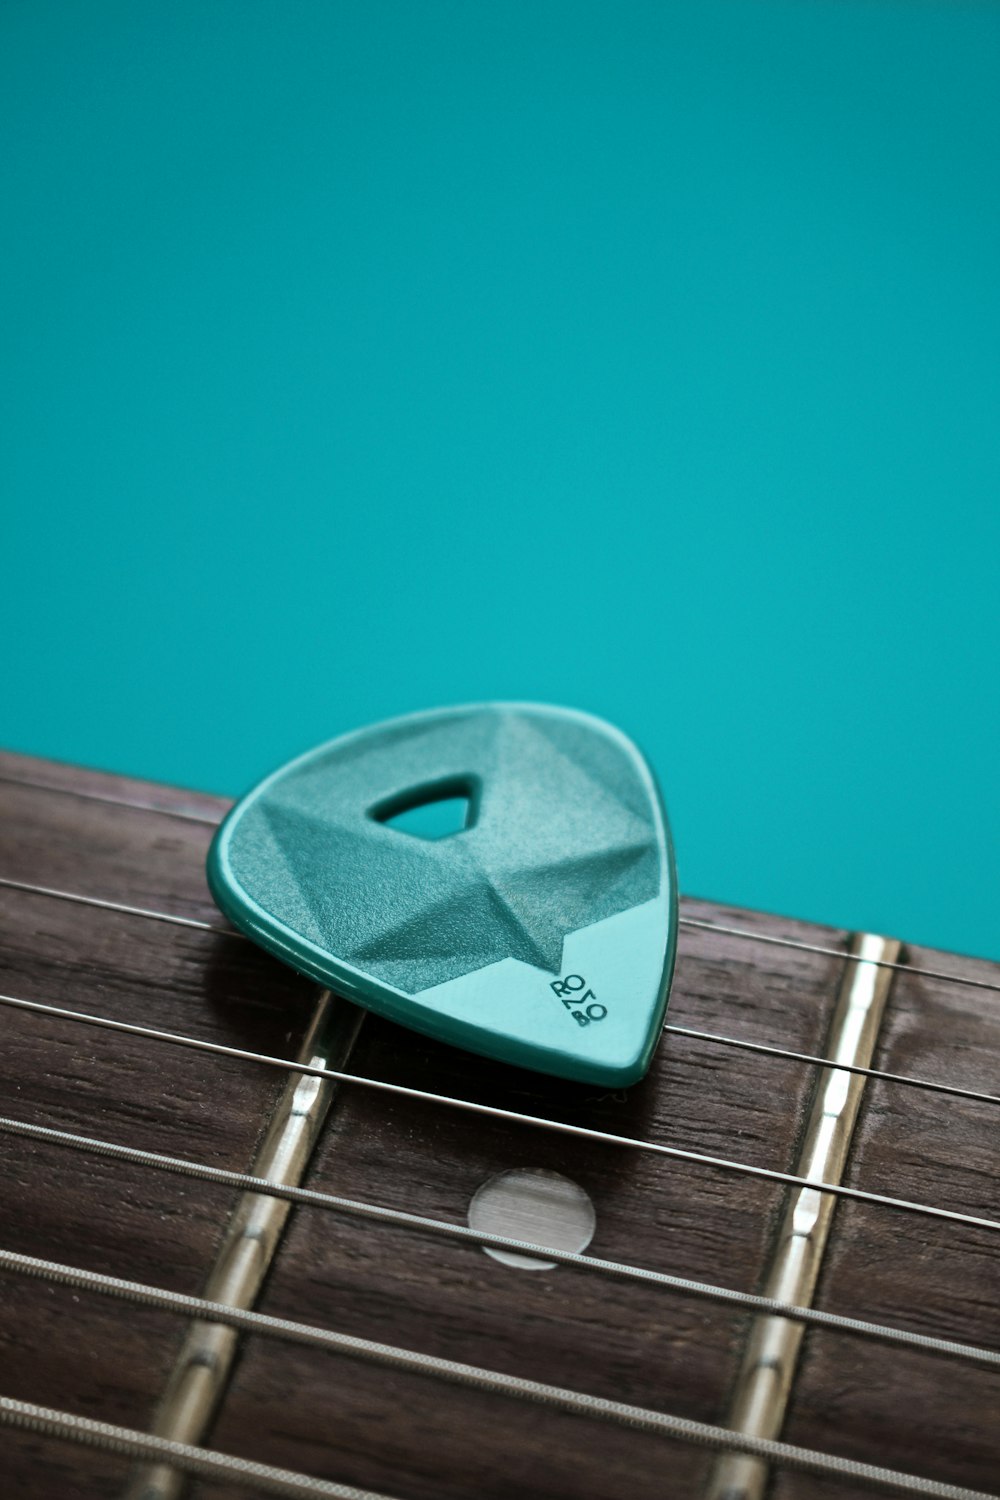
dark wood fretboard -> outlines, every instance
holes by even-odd
[[[323,1003],[319,990],[226,929],[205,888],[204,858],[223,801],[7,754],[0,757],[0,989],[7,995],[294,1061]],[[754,1313],[678,1289],[569,1265],[531,1270],[500,1263],[475,1243],[302,1204],[276,1225],[255,1308],[276,1317],[687,1420],[704,1427],[728,1423]],[[244,1330],[225,1366],[202,1441],[213,1450],[406,1500],[701,1500],[713,1486],[718,1454],[696,1441],[449,1380],[435,1374]],[[553,1170],[581,1184],[597,1210],[591,1256],[751,1294],[767,1284],[789,1186],[691,1159],[646,1152],[347,1083],[332,1092],[299,1176],[308,1188],[463,1226],[476,1189],[507,1168]],[[1000,1351],[1000,1186],[996,1165],[997,1105],[868,1077],[844,1173],[844,1185],[998,1223],[993,1228],[853,1199],[838,1200],[814,1298],[818,1309]],[[667,1032],[647,1080],[624,1093],[603,1093],[487,1062],[333,1003],[339,1065],[356,1075],[743,1164],[794,1173],[819,1075],[817,1065]],[[263,1064],[3,1005],[0,1068],[3,1117],[242,1173],[257,1171],[288,1075]],[[219,1267],[243,1199],[239,1189],[0,1129],[1,1249],[199,1297],[221,1284]],[[783,1444],[986,1493],[1000,1492],[1000,1369],[986,1362],[807,1325],[780,1434]],[[146,1433],[163,1428],[191,1317],[0,1269],[0,1395]],[[687,899],[668,1020],[672,1025],[823,1057],[848,960],[848,932]],[[872,1067],[992,1094],[1000,1055],[1000,966],[909,946],[893,971]],[[0,1426],[0,1491],[6,1500],[87,1500],[135,1493],[150,1471],[130,1457],[35,1432]],[[773,1461],[763,1483],[772,1500],[839,1500],[893,1491],[859,1476],[823,1475]],[[230,1483],[188,1476],[185,1493],[203,1500],[259,1493],[243,1474]]]

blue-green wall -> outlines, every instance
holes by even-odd
[[[996,890],[1000,274],[1000,7],[989,4],[792,0],[788,3],[375,0],[171,0],[171,4],[9,0],[0,11],[2,420],[4,679],[0,739],[16,748],[234,793],[289,754],[363,722],[414,708],[489,696],[550,699],[610,716],[644,744],[666,786],[685,890],[1000,956]]]

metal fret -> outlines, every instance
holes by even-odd
[[[801,1321],[769,1316],[756,1319],[750,1332],[730,1406],[729,1424],[735,1431],[777,1439],[783,1426],[805,1329]],[[891,978],[886,970],[876,967],[877,959],[895,957],[899,944],[868,934],[855,937],[851,947],[859,963],[845,974],[831,1025],[829,1049],[832,1061],[866,1064],[871,1060],[885,1010]],[[836,1200],[806,1186],[789,1195],[778,1236],[777,1248],[763,1287],[765,1295],[806,1307],[812,1303],[832,1223]],[[798,1162],[799,1173],[810,1182],[841,1182],[866,1080],[836,1067],[819,1075]],[[707,1493],[707,1500],[761,1500],[768,1480],[768,1465],[751,1456],[727,1454],[716,1463]]]
[[[237,1333],[231,1326],[196,1319],[191,1325],[177,1357],[151,1428],[156,1435],[187,1444],[201,1444],[224,1397],[237,1347]],[[205,1286],[206,1300],[244,1309],[253,1307],[276,1253],[294,1200],[286,1193],[280,1196],[247,1191],[239,1199]],[[336,1085],[330,1080],[290,1075],[248,1175],[263,1187],[298,1188],[317,1140],[333,1102]],[[322,992],[299,1053],[299,1060],[319,1066],[348,1060],[363,1019],[363,1012]],[[136,1472],[126,1492],[126,1500],[178,1500],[183,1482],[179,1469],[160,1464]]]
[[[370,1220],[438,1234],[471,1243],[516,1249],[600,1274],[637,1279],[757,1313],[758,1356],[745,1362],[750,1372],[747,1388],[757,1382],[756,1396],[770,1384],[769,1422],[736,1421],[739,1432],[586,1396],[472,1366],[457,1366],[449,1373],[444,1367],[452,1364],[420,1353],[353,1339],[332,1330],[291,1324],[299,1332],[282,1334],[251,1307],[238,1306],[239,1295],[230,1295],[218,1265],[206,1289],[209,1303],[193,1297],[190,1308],[171,1303],[172,1310],[194,1320],[192,1331],[199,1329],[203,1353],[234,1345],[237,1328],[262,1335],[285,1336],[363,1358],[472,1385],[495,1393],[551,1405],[715,1448],[730,1455],[718,1469],[730,1476],[725,1496],[747,1500],[756,1493],[752,1487],[733,1488],[733,1478],[764,1473],[769,1462],[900,1492],[966,1500],[980,1493],[957,1485],[842,1459],[836,1455],[795,1448],[779,1442],[781,1402],[773,1401],[774,1382],[766,1372],[775,1359],[782,1368],[777,1379],[787,1387],[804,1327],[815,1326],[952,1357],[995,1369],[1000,1367],[1000,1352],[828,1313],[810,1306],[809,1269],[814,1283],[822,1251],[822,1243],[839,1197],[912,1212],[986,1230],[1000,1229],[1000,1221],[842,1186],[836,1151],[800,1160],[793,1174],[692,1151],[475,1103],[470,1100],[384,1082],[315,1063],[315,1054],[303,1063],[96,1016],[9,996],[0,998],[0,1003],[57,1019],[65,1019],[286,1070],[285,1097],[326,1091],[341,1081],[393,1095],[560,1133],[576,1139],[622,1146],[741,1175],[781,1183],[791,1188],[786,1242],[779,1257],[785,1276],[775,1267],[764,1289],[781,1295],[756,1296],[614,1262],[602,1262],[496,1236],[482,1235],[461,1225],[426,1219],[373,1204],[362,1204],[300,1189],[299,1182],[269,1182],[267,1164],[258,1154],[249,1173],[228,1173],[177,1158],[170,1158],[21,1122],[0,1120],[0,1130],[99,1153],[243,1189],[245,1206],[286,1215],[292,1202],[353,1213]],[[294,1486],[269,1492],[307,1495],[370,1496],[367,1492],[261,1466],[247,1465],[244,1460],[208,1453],[193,1442],[181,1442],[156,1453],[134,1445],[157,1441],[139,1433],[0,1398],[0,1422],[14,1422],[75,1441],[111,1446],[90,1429],[124,1436],[125,1448],[112,1449],[155,1465],[164,1475],[174,1472],[209,1473],[195,1465],[207,1460],[214,1478],[252,1484],[251,1469],[277,1476],[277,1482]],[[818,1136],[834,1116],[844,1124],[846,1100],[859,1095],[868,1077],[990,1106],[1000,1103],[1000,1095],[871,1068],[871,1049],[852,1052],[835,1047],[830,1058],[667,1023],[667,1035],[824,1069],[816,1081],[818,1095],[830,1105],[829,1088],[834,1079],[843,1088],[839,1110],[819,1108]],[[891,973],[897,972],[1000,993],[1000,983],[899,962],[898,945],[876,952],[851,951],[697,918],[682,917],[681,926],[749,943],[756,942],[840,960],[845,964],[845,991],[853,980],[855,991],[865,975],[883,995]],[[66,901],[143,921],[154,921],[216,936],[245,938],[217,920],[208,920],[0,877],[0,886],[44,898]],[[114,1290],[115,1279],[50,1262],[35,1262],[0,1251],[0,1270],[19,1272],[164,1308],[161,1298],[178,1296],[140,1283],[117,1283],[131,1291]],[[196,822],[210,828],[217,820],[210,815],[136,802],[34,783],[38,791],[87,796],[88,800]],[[210,911],[195,898],[179,903],[194,911]],[[184,947],[185,956],[194,960],[202,945],[191,942]],[[0,775],[0,781],[25,785],[22,779]],[[717,1068],[719,1061],[707,1058],[696,1061]],[[803,1230],[802,1219],[811,1214],[811,1229]],[[732,946],[728,945],[729,958],[741,963]],[[233,1316],[242,1313],[251,1321],[239,1323]],[[156,1491],[157,1500],[164,1500],[169,1490]],[[124,924],[114,924],[125,942]],[[510,1383],[506,1389],[493,1385],[496,1380]],[[809,1244],[791,1246],[796,1236]],[[900,1449],[896,1461],[907,1462]],[[988,1471],[976,1469],[981,1481]],[[194,1460],[189,1468],[183,1460],[189,1456]],[[234,1255],[230,1271],[240,1259]]]

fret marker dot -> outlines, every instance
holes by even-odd
[[[596,1214],[590,1197],[579,1184],[558,1173],[542,1170],[512,1169],[494,1176],[481,1185],[471,1200],[468,1211],[468,1225],[477,1231],[531,1242],[562,1251],[580,1254],[590,1244],[596,1225]],[[552,1269],[559,1263],[515,1252],[482,1246],[486,1254],[507,1265],[527,1269]]]

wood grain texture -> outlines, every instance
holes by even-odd
[[[316,989],[240,940],[0,889],[0,986],[6,993],[284,1055],[294,1053]],[[0,1010],[0,1112],[22,1119],[245,1171],[280,1082],[272,1070],[6,1009]],[[201,1289],[234,1196],[217,1188],[75,1152],[0,1135],[3,1245],[14,1250],[194,1293]],[[5,1394],[146,1428],[184,1328],[178,1319],[4,1274],[0,1279],[0,1381]],[[206,917],[213,915],[201,871],[212,826],[0,782],[1,874],[6,877]],[[88,1499],[120,1494],[125,1464],[87,1451],[0,1430],[0,1489],[6,1500]],[[189,796],[88,774],[81,784],[124,799],[191,807]],[[3,757],[0,772],[16,775],[20,758]]]
[[[296,1209],[264,1294],[264,1311],[712,1422],[724,1419],[747,1319],[659,1288],[640,1288],[570,1268],[534,1272],[501,1265],[476,1248],[311,1209]],[[401,1499],[647,1500],[701,1495],[711,1458],[696,1448],[254,1336],[247,1337],[212,1440],[217,1448],[384,1491]],[[582,1183],[597,1207],[593,1254],[754,1291],[762,1282],[782,1203],[778,1186],[351,1088],[342,1090],[306,1180],[311,1186],[463,1223],[471,1195],[491,1174],[514,1166],[556,1169]],[[12,993],[291,1056],[316,992],[245,941],[0,890],[1,988]],[[482,1061],[369,1017],[350,1066],[359,1073],[785,1170],[794,1163],[814,1069],[667,1036],[647,1080],[625,1093],[604,1093]],[[249,1163],[281,1082],[266,1069],[1,1010],[0,1109],[8,1114],[237,1168]],[[217,921],[202,875],[211,825],[165,814],[220,815],[221,801],[13,756],[0,757],[0,875]],[[15,1249],[196,1292],[201,1288],[233,1198],[215,1188],[0,1136],[3,1242]],[[810,1331],[785,1435],[794,1442],[998,1489],[997,1381],[931,1357],[888,1355],[883,1346]],[[6,1393],[146,1428],[184,1328],[180,1320],[3,1275],[0,1279],[0,1382]],[[819,1305],[1000,1347],[996,1237],[846,1204],[838,1207]],[[684,928],[669,1018],[683,1024],[808,1051],[822,1051],[843,960]],[[991,1109],[881,1084],[869,1085],[848,1170],[851,1183],[982,1213],[1000,1213],[992,1164],[997,1118]],[[878,1065],[993,1089],[1000,1038],[995,995],[902,975],[894,981]],[[0,1493],[14,1500],[117,1496],[125,1465],[82,1450],[0,1430]],[[842,949],[844,932],[686,900],[685,914]],[[787,1473],[773,1476],[771,1500],[850,1500],[872,1491]],[[913,950],[914,962],[996,976],[998,967]],[[193,1500],[252,1495],[246,1488],[193,1484]]]
[[[977,1487],[1000,1491],[1000,1375],[910,1352],[889,1359],[876,1346],[806,1333],[804,1357],[785,1430],[788,1440],[809,1445],[827,1441],[851,1457],[871,1458],[876,1452],[887,1465]],[[840,1203],[819,1289],[819,1305],[879,1321],[1000,1349],[1000,1234],[895,1215],[889,1221],[877,1207]],[[993,1107],[873,1081],[866,1090],[846,1180],[852,1185],[1000,1220],[1000,1176],[997,1169],[1000,1111]],[[895,981],[875,1065],[884,1069],[996,1093],[1000,1055],[1000,996],[903,973]],[[996,980],[997,967],[913,946],[906,952],[910,964]],[[826,1493],[785,1475],[774,1487],[775,1500]]]
[[[307,1212],[298,1212],[266,1290],[265,1310],[595,1394],[714,1421],[722,1420],[746,1321],[689,1297],[612,1282],[578,1270],[526,1271],[500,1265],[479,1250]],[[579,1500],[661,1496],[699,1494],[708,1469],[704,1451],[376,1369],[251,1340],[215,1436],[221,1448],[249,1442],[252,1455],[287,1464],[306,1451],[314,1471],[406,1497],[575,1497]],[[598,1211],[593,1254],[753,1290],[770,1249],[781,1191],[768,1184],[608,1146],[596,1148],[525,1127],[469,1119],[441,1107],[419,1106],[347,1090],[322,1143],[309,1181],[328,1190],[462,1222],[474,1191],[492,1174],[514,1166],[560,1170],[585,1186]],[[811,1079],[809,1069],[742,1055],[671,1037],[664,1042],[649,1077],[626,1094],[602,1094],[494,1065],[369,1020],[353,1063],[361,1072],[615,1132],[784,1168],[791,1166]],[[841,961],[686,931],[670,1011],[678,1022],[813,1050],[822,1046]],[[843,934],[785,925],[805,938],[839,943]]]

